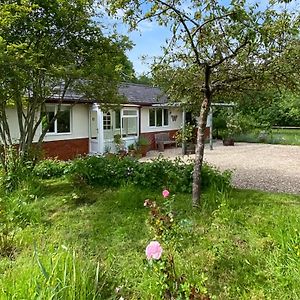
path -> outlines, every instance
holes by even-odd
[[[288,193],[300,194],[300,146],[260,144],[246,143],[238,143],[234,146],[224,147],[221,142],[214,143],[214,150],[209,150],[209,145],[206,146],[204,160],[222,170],[229,169],[233,171],[233,185],[240,188],[245,188]],[[162,155],[167,158],[174,158],[181,155],[181,148],[175,149],[167,149]],[[150,151],[144,160],[153,158],[158,155],[158,151]],[[183,156],[184,160],[195,158],[193,154],[189,156]]]

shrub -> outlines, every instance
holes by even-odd
[[[68,172],[68,168],[70,164],[69,162],[62,161],[55,159],[47,159],[41,161],[35,166],[34,170],[34,174],[40,178],[44,179],[57,178],[58,178],[64,175]]]
[[[133,184],[141,188],[158,190],[166,187],[175,192],[190,193],[192,190],[192,183],[193,163],[184,163],[179,157],[174,161],[161,158],[155,159],[150,162],[141,162],[129,157],[125,157],[121,158],[114,155],[108,156],[95,156],[80,158],[74,161],[71,167],[71,172],[72,180],[77,183],[82,182],[92,185],[106,187],[118,187],[125,184]],[[202,171],[202,186],[204,189],[212,186],[220,190],[228,188],[230,184],[230,173],[226,172],[222,173],[216,169],[204,164]]]
[[[32,180],[32,171],[34,163],[32,160],[25,160],[21,158],[19,154],[14,147],[10,147],[6,149],[5,162],[0,171],[1,173],[0,179],[1,189],[3,189],[9,193],[17,189],[25,183],[30,183]]]
[[[148,226],[153,235],[153,239],[147,246],[145,251],[148,262],[149,274],[151,278],[155,277],[155,284],[157,287],[157,293],[160,299],[210,299],[205,288],[205,280],[197,280],[187,277],[185,273],[181,274],[182,270],[179,266],[179,262],[184,257],[180,251],[182,238],[184,234],[183,222],[188,222],[191,220],[183,219],[180,221],[177,214],[174,210],[175,195],[170,196],[169,190],[164,190],[162,193],[164,200],[161,205],[149,199],[144,200],[144,206],[150,209],[148,222]],[[205,278],[203,272],[201,277]]]

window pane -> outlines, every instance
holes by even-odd
[[[162,109],[157,109],[156,114],[156,126],[158,127],[162,126]]]
[[[71,132],[70,127],[70,108],[68,107],[61,107],[61,111],[58,113],[57,120],[57,133],[69,133]]]
[[[116,111],[115,112],[115,128],[118,129],[120,128],[120,123],[121,119],[120,121],[121,117],[120,110]]]
[[[149,112],[149,126],[155,126],[155,111],[154,109],[150,109]]]
[[[123,110],[123,115],[129,115],[136,116],[137,114],[137,110]]]
[[[130,136],[136,136],[137,134],[138,125],[137,122],[137,118],[129,118],[123,117],[122,122],[122,128],[123,126],[122,135],[123,137]]]
[[[164,109],[164,126],[168,126],[169,124],[169,113],[168,109]]]
[[[108,114],[104,114],[103,117],[103,128],[104,130],[108,130],[111,129],[111,117],[110,113],[106,113]]]
[[[44,130],[46,127],[50,122],[53,119],[54,115],[54,111],[47,111],[49,112],[45,112],[43,113],[42,124],[42,129]],[[54,122],[53,122],[47,132],[52,133],[56,132],[55,131],[55,129]]]

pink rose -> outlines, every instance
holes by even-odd
[[[163,252],[161,245],[156,241],[151,241],[147,247],[146,248],[146,255],[148,260],[152,259],[159,260],[162,254],[162,250]]]
[[[162,194],[164,198],[167,198],[169,195],[170,194],[168,190],[166,189],[164,190],[163,190]]]

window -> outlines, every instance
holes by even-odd
[[[155,112],[157,112],[153,109],[150,109],[149,112],[149,126],[155,126],[156,124],[155,119],[156,121]]]
[[[163,120],[164,118],[164,124],[162,125],[167,126],[169,125],[169,113],[168,109],[163,109],[163,113],[164,115]]]
[[[133,136],[137,136],[138,132],[138,111],[133,109],[124,109],[122,112],[122,137]]]
[[[57,128],[57,133],[69,133],[71,132],[70,123],[70,107],[68,107],[62,106],[60,111],[58,114],[56,122]]]
[[[149,126],[152,127],[157,127],[168,126],[169,124],[169,113],[168,109],[164,109],[158,108],[160,109],[150,109],[149,112]]]
[[[115,127],[116,129],[120,129],[121,115],[121,114],[120,110],[116,110],[118,111],[115,111]]]
[[[58,113],[58,106],[56,105],[48,105],[50,106],[46,106],[46,111],[44,112],[44,116],[42,122],[42,128],[44,129],[51,121],[57,113],[57,117],[55,121],[51,124],[49,130],[48,128],[48,133],[54,133],[52,134],[61,133],[71,133],[71,107],[69,106],[63,105],[60,107],[60,111]]]
[[[111,115],[109,111],[108,113],[104,113],[103,116],[103,129],[106,130],[110,130],[111,128]]]

